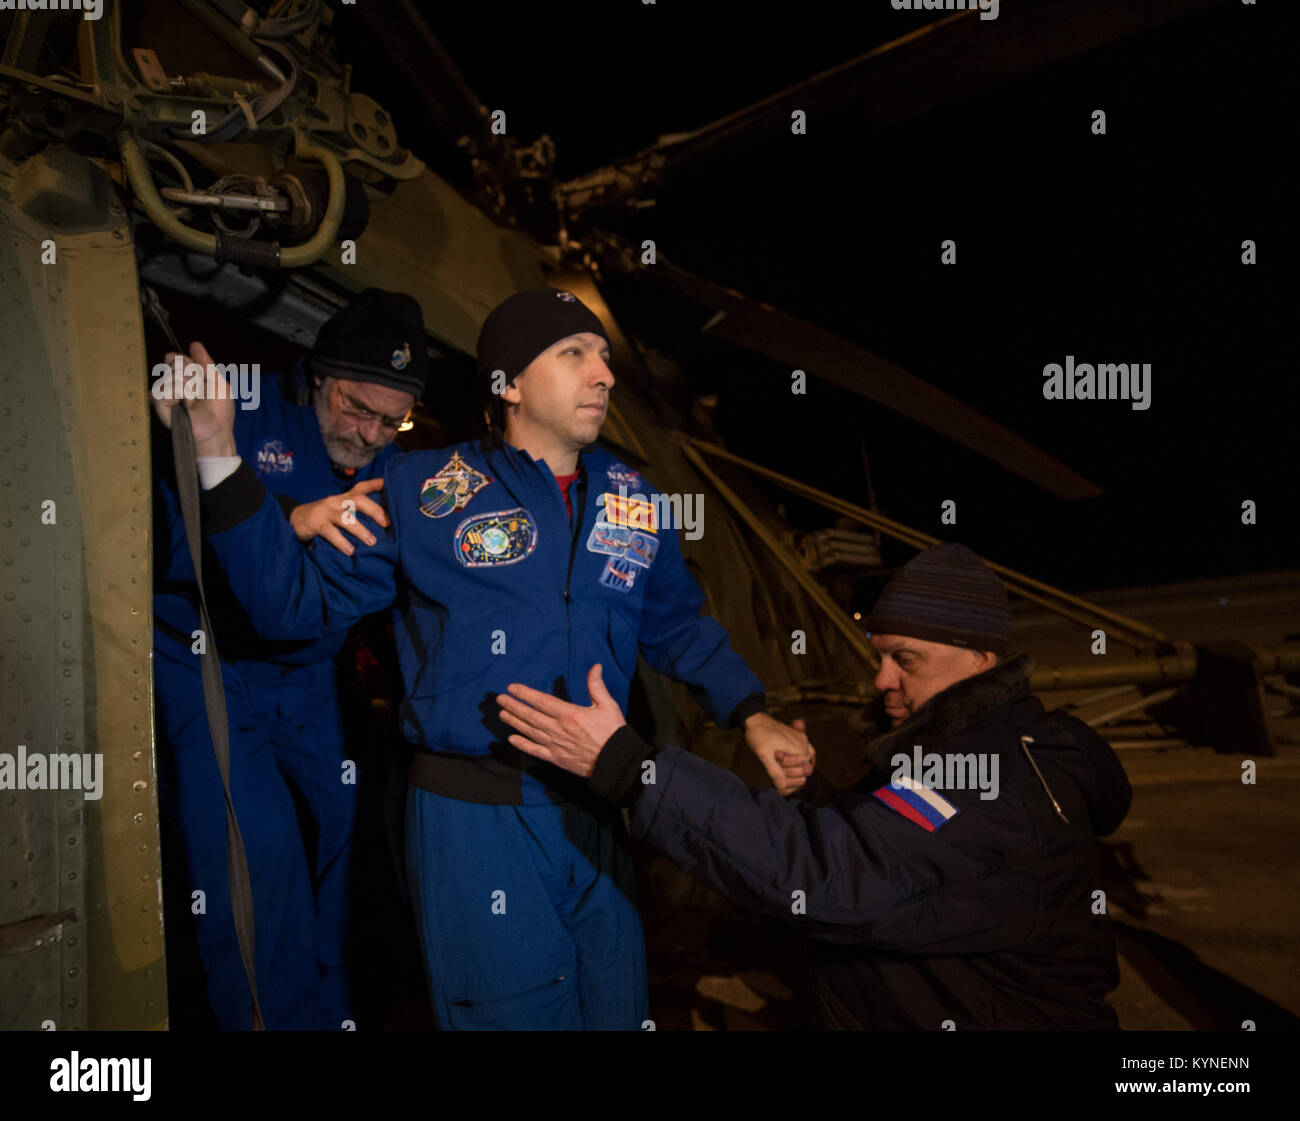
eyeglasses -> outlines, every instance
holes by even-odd
[[[339,408],[344,416],[362,423],[378,422],[381,427],[388,430],[399,430],[409,419],[411,409],[398,417],[389,417],[374,412],[368,409],[354,399],[345,395],[336,385],[335,390],[339,398]]]

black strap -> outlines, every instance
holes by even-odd
[[[172,445],[179,499],[199,596],[200,623],[205,639],[200,657],[202,682],[211,738],[223,783],[226,811],[227,861],[232,912],[240,954],[251,992],[253,1030],[265,1030],[258,997],[255,962],[255,927],[250,874],[231,794],[229,773],[230,763],[228,720],[221,671],[203,585],[201,566],[200,504],[196,454],[191,423],[186,408],[182,405],[172,409]]]

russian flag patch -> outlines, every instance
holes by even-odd
[[[960,812],[955,806],[933,790],[909,778],[902,778],[897,782],[882,787],[873,792],[874,796],[894,810],[929,832],[934,832],[945,825]]]

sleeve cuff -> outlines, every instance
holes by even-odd
[[[259,510],[265,498],[265,489],[248,463],[242,461],[236,471],[214,488],[202,492],[200,498],[204,534],[216,534],[232,528],[251,517]]]
[[[814,770],[805,783],[792,797],[809,804],[814,808],[821,808],[829,805],[835,800],[839,793],[836,787],[827,780],[818,770]]]
[[[598,796],[619,805],[631,804],[642,787],[640,780],[643,762],[656,754],[655,749],[644,741],[631,726],[625,724],[612,735],[603,747],[588,781],[590,790]]]
[[[289,496],[284,494],[273,495],[283,511],[286,518],[288,518],[292,512],[301,503]]]
[[[749,716],[762,712],[766,713],[765,694],[755,692],[740,702],[732,712],[725,726],[731,728],[740,728]]]
[[[236,471],[242,460],[238,454],[233,456],[199,456],[196,461],[201,490],[213,489]]]

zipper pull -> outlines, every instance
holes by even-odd
[[[1028,744],[1035,742],[1033,736],[1021,735],[1020,740],[1021,746],[1040,783],[1047,794],[1057,815],[1061,821],[1068,825],[1069,822],[1047,784],[1029,750]]]

